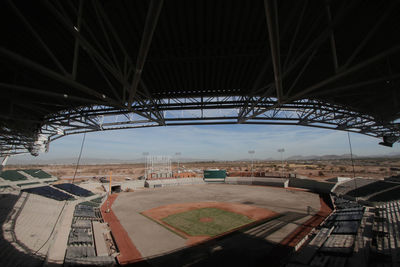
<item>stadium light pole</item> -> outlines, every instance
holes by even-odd
[[[255,150],[249,150],[248,152],[251,156],[252,166],[251,164],[252,176],[252,181],[254,177],[253,164],[254,158]]]
[[[175,154],[177,158],[177,171],[179,174],[179,157],[181,154],[181,152],[176,152]]]
[[[282,163],[281,177],[283,177],[284,170],[283,159],[283,152],[285,151],[284,148],[279,149],[277,151],[281,153],[281,165]]]
[[[147,157],[149,154],[149,152],[143,152],[142,154],[144,157],[144,167],[145,165],[144,173],[144,177],[146,181],[147,178]]]

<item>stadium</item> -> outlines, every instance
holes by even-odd
[[[194,125],[280,125],[318,128],[355,133],[376,138],[377,144],[389,147],[397,146],[400,139],[400,104],[399,76],[400,42],[399,1],[302,1],[185,0],[48,1],[5,0],[0,3],[0,13],[6,22],[1,26],[0,67],[0,155],[3,159],[0,175],[0,207],[1,211],[0,266],[279,266],[398,266],[400,262],[400,179],[398,175],[376,179],[338,177],[332,180],[319,180],[270,172],[230,173],[220,169],[204,169],[199,176],[172,170],[170,157],[149,155],[142,179],[113,180],[112,176],[84,181],[75,178],[79,166],[86,133],[129,129]],[[70,135],[82,135],[83,140],[72,181],[65,181],[42,168],[7,168],[7,159],[19,154],[38,155],[47,152],[53,142]]]

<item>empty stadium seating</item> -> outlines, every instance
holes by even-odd
[[[373,194],[373,193],[385,190],[397,185],[389,182],[381,181],[375,181],[377,182],[370,183],[366,185],[361,186],[357,184],[357,188],[354,189],[347,192],[346,194],[353,197],[364,197]]]
[[[360,178],[356,178],[339,184],[333,190],[335,194],[340,195],[345,195],[349,192],[356,189],[357,188],[365,186],[372,183],[376,182],[377,180],[372,179]]]
[[[385,202],[389,201],[398,200],[400,199],[400,186],[397,186],[397,187],[374,195],[369,198],[368,197],[368,201],[375,202]]]
[[[396,180],[391,178],[385,179],[384,181],[380,180],[357,178],[351,180],[337,185],[333,191],[334,194],[355,200],[364,201],[368,205],[376,205],[373,203],[380,202],[384,202],[398,200],[400,199],[400,184]]]
[[[363,242],[358,241],[363,237],[361,233],[364,228],[359,226],[363,224],[364,208],[356,203],[351,201],[340,198],[335,198],[335,203],[336,209],[323,223],[313,236],[311,237],[310,242],[291,258],[286,266],[351,266],[347,264],[353,256],[355,248],[359,249]]]
[[[375,217],[373,227],[373,232],[374,234],[372,242],[374,246],[374,251],[379,259],[387,264],[387,266],[397,266],[400,261],[400,201],[393,201],[377,206],[375,213]]]
[[[396,175],[398,176],[394,176],[386,178],[383,180],[390,182],[400,183],[400,175]]]
[[[26,189],[23,189],[22,191],[30,193],[39,195],[53,199],[61,201],[64,200],[70,200],[74,199],[74,197],[59,190],[53,188],[49,186],[41,186],[43,187],[38,187]]]
[[[6,180],[13,181],[18,181],[27,180],[27,179],[24,175],[20,174],[17,170],[6,170],[8,171],[3,171],[0,173],[0,177]]]
[[[58,184],[52,185],[57,188],[65,191],[69,193],[77,196],[84,197],[92,196],[94,194],[88,190],[85,189],[74,184],[69,183],[66,183],[62,184]]]
[[[114,256],[117,251],[114,244],[109,230],[106,224],[102,223],[101,215],[98,209],[81,203],[75,207],[70,233],[68,239],[68,244],[65,257],[64,266],[79,266],[83,265],[90,266],[115,266],[115,261]],[[99,202],[100,204],[103,198],[97,198],[90,201],[94,203]]]

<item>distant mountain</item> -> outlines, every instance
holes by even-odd
[[[304,156],[300,155],[292,156],[285,159],[287,160],[327,160],[346,159],[350,159],[350,154],[343,154],[341,155],[314,155]],[[353,154],[353,158],[359,158],[359,156]]]
[[[343,154],[341,155],[311,155],[307,156],[297,155],[286,158],[285,160],[334,160],[345,159],[349,159],[351,158],[350,154]],[[376,158],[400,158],[400,154],[398,153],[389,153],[391,154],[381,155],[376,155],[360,156],[353,154],[353,159],[357,159]]]

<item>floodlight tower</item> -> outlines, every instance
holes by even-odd
[[[255,150],[249,150],[248,152],[251,156],[252,163],[251,167],[252,173],[252,180],[254,178],[253,165],[254,158]]]
[[[281,153],[281,161],[282,167],[281,176],[283,177],[284,170],[283,159],[283,152],[285,151],[284,148],[279,149],[277,151]]]
[[[176,152],[175,154],[177,158],[177,171],[179,174],[179,165],[180,161],[179,163],[179,157],[181,154],[181,152]]]
[[[143,152],[142,154],[144,157],[144,166],[145,164],[144,175],[146,181],[147,178],[147,157],[149,154],[149,152]]]

